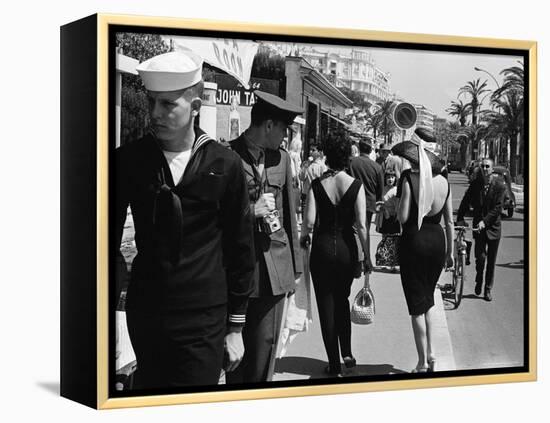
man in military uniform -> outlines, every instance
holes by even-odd
[[[218,384],[223,362],[230,371],[238,365],[244,353],[241,329],[244,324],[248,299],[251,292],[254,267],[253,224],[246,182],[239,156],[214,141],[197,126],[195,120],[200,110],[203,85],[202,76],[202,59],[191,53],[172,52],[157,56],[139,65],[137,69],[148,92],[151,133],[117,150],[115,160],[115,250],[119,249],[127,207],[131,207],[135,228],[135,240],[138,252],[133,262],[126,303],[128,330],[137,361],[134,388],[145,389]]]
[[[274,358],[283,313],[285,296],[294,291],[296,279],[302,271],[302,263],[296,219],[295,203],[293,197],[291,164],[289,154],[280,147],[288,127],[302,110],[274,95],[255,90],[256,101],[251,111],[251,125],[241,136],[231,142],[231,148],[241,157],[248,186],[251,212],[255,218],[255,231],[256,264],[254,276],[254,289],[250,298],[243,335],[245,354],[242,362],[236,371],[226,374],[227,383],[252,382],[268,381],[270,364]]]

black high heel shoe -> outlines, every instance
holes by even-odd
[[[356,359],[352,356],[347,356],[343,358],[344,364],[346,368],[352,368],[356,366]]]
[[[327,365],[324,370],[324,373],[329,376],[334,377],[343,377],[341,370],[341,366],[336,367],[338,368],[333,368],[329,365]]]
[[[417,366],[416,368],[412,369],[410,373],[427,373],[429,368],[427,367],[419,367]]]
[[[427,371],[430,372],[434,372],[436,367],[436,358],[431,358],[433,359],[428,359],[427,364],[428,362],[428,367]]]

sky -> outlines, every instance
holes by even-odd
[[[391,73],[391,91],[410,102],[422,104],[429,108],[440,117],[450,118],[445,111],[453,100],[457,99],[459,89],[468,82],[476,79],[487,80],[487,88],[493,90],[497,88],[494,80],[484,72],[475,71],[474,66],[483,69],[492,74],[499,84],[502,84],[503,76],[499,72],[507,67],[516,66],[521,58],[513,56],[456,53],[402,50],[372,49],[373,57],[378,67]],[[459,98],[466,103],[469,99],[468,95],[463,95]],[[484,103],[487,104],[489,99],[487,98]]]
[[[377,67],[383,71],[391,73],[390,84],[390,90],[408,102],[423,105],[431,109],[437,116],[453,120],[445,110],[449,107],[452,101],[457,99],[459,89],[468,82],[479,78],[483,81],[487,79],[487,88],[493,90],[497,88],[493,79],[484,72],[475,71],[474,66],[483,69],[491,73],[500,85],[504,76],[499,74],[502,69],[517,65],[521,57],[514,56],[424,51],[418,50],[385,49],[379,48],[365,48],[371,52]],[[349,50],[341,47],[313,46],[320,51],[330,51],[349,54]],[[463,95],[459,98],[466,104],[469,100],[468,95]],[[488,106],[488,97],[483,104]]]

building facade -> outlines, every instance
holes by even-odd
[[[436,141],[440,144],[443,139],[443,135],[448,126],[448,121],[444,118],[440,118],[436,116],[435,115],[433,128]]]
[[[353,103],[327,78],[307,61],[300,57],[294,57],[288,56],[285,60],[286,100],[304,109],[305,126],[302,135],[304,157],[308,156],[311,145],[320,145],[332,130],[348,127],[344,121],[346,110],[352,107]]]
[[[417,112],[417,121],[416,125],[427,128],[433,132],[435,128],[434,129],[434,124],[436,116],[433,112],[424,105],[414,104],[414,106]]]
[[[295,52],[305,59],[313,68],[326,77],[332,83],[337,87],[345,87],[363,94],[366,101],[373,103],[383,102],[392,98],[392,94],[390,88],[390,74],[378,68],[369,51],[362,49],[352,49],[349,54],[341,54],[333,52],[322,52],[313,48],[303,47]]]

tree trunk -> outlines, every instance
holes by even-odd
[[[511,159],[510,164],[510,174],[513,181],[517,175],[519,157],[517,153],[518,139],[518,133],[512,133],[510,139],[510,155]]]
[[[464,167],[466,165],[467,157],[467,143],[461,143],[460,147],[460,151],[461,163],[463,163]]]
[[[507,138],[506,145],[506,165],[510,171],[510,175],[513,179],[513,175],[514,176],[512,172],[514,153],[513,146],[514,148],[514,143],[512,140],[513,136],[511,136]]]
[[[518,174],[521,175],[525,178],[526,168],[525,170],[524,163],[524,157],[525,137],[525,133],[522,128],[520,131],[519,142],[520,142],[519,149],[519,159]]]

